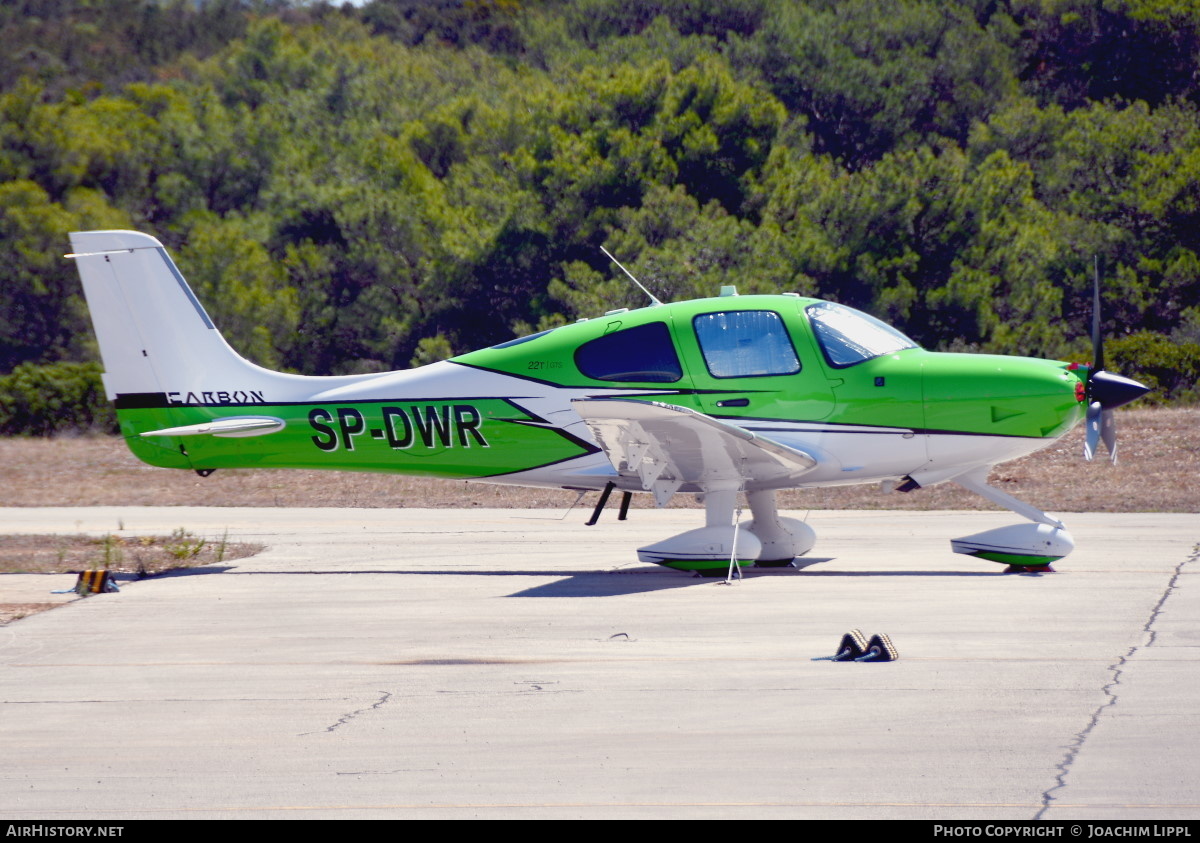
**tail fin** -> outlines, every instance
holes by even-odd
[[[120,407],[172,404],[200,404],[265,403],[264,389],[279,375],[247,362],[225,342],[160,242],[152,236],[132,231],[71,232],[70,237],[96,333],[105,368],[104,383],[108,397]]]
[[[286,426],[283,407],[311,401],[319,403],[328,392],[370,380],[374,375],[313,377],[270,371],[245,360],[226,343],[160,242],[152,236],[132,231],[71,232],[70,237],[76,260],[106,370],[103,376],[107,397],[115,403],[120,426],[130,448],[145,462],[165,467],[210,469],[211,451],[196,464],[189,454],[189,443],[199,443],[203,437],[248,437],[278,432]]]

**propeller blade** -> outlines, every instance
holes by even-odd
[[[1094,259],[1094,276],[1092,334],[1093,353],[1092,372],[1098,372],[1104,370],[1103,347],[1103,337],[1101,331],[1101,304],[1100,289],[1099,258],[1097,254]]]
[[[1117,462],[1117,450],[1115,416],[1113,410],[1109,409],[1103,409],[1100,414],[1100,436],[1106,447],[1109,453],[1111,464],[1115,465]]]
[[[1101,435],[1101,419],[1103,412],[1101,404],[1096,402],[1089,405],[1086,412],[1085,426],[1084,457],[1087,461],[1093,461]]]
[[[1116,424],[1113,410],[1138,398],[1148,392],[1150,388],[1132,379],[1104,371],[1103,337],[1101,331],[1101,306],[1099,260],[1098,255],[1095,259],[1092,328],[1093,363],[1085,382],[1085,399],[1088,404],[1085,419],[1084,458],[1089,461],[1093,460],[1099,444],[1103,442],[1109,453],[1111,463],[1115,465],[1117,460]]]

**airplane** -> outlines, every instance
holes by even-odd
[[[406,371],[317,377],[271,371],[245,360],[227,344],[159,240],[135,231],[88,231],[69,235],[105,366],[103,381],[129,448],[152,466],[193,470],[203,476],[224,468],[293,468],[374,471],[602,493],[590,523],[595,522],[613,490],[621,490],[623,520],[633,493],[650,493],[661,508],[677,494],[697,494],[705,506],[704,525],[637,550],[641,561],[712,576],[749,566],[801,566],[816,537],[808,523],[779,514],[775,497],[780,489],[870,483],[901,492],[950,481],[1028,519],[1022,523],[951,540],[952,550],[1026,571],[1046,570],[1075,547],[1062,522],[986,483],[990,467],[1051,445],[1082,419],[1087,425],[1085,456],[1091,460],[1101,440],[1116,460],[1114,409],[1149,391],[1136,381],[1104,371],[1096,286],[1093,367],[1040,359],[927,351],[886,323],[850,307],[793,293],[740,296],[731,285],[709,298],[618,310]],[[748,503],[752,518],[741,524],[738,495]]]

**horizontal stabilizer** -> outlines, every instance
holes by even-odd
[[[242,416],[217,419],[197,424],[162,429],[141,433],[141,437],[166,436],[191,436],[210,435],[220,437],[249,437],[265,435],[281,431],[285,426],[285,422],[280,418],[261,416]]]

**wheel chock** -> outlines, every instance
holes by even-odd
[[[880,633],[873,636],[866,645],[865,653],[853,660],[860,662],[888,662],[897,660],[899,655],[890,638],[887,634]]]
[[[99,593],[109,593],[118,592],[119,588],[107,569],[87,570],[80,572],[74,589],[77,594],[84,595]]]
[[[856,660],[867,651],[867,641],[860,629],[853,629],[842,637],[835,655],[815,658],[811,660],[846,661]]]

